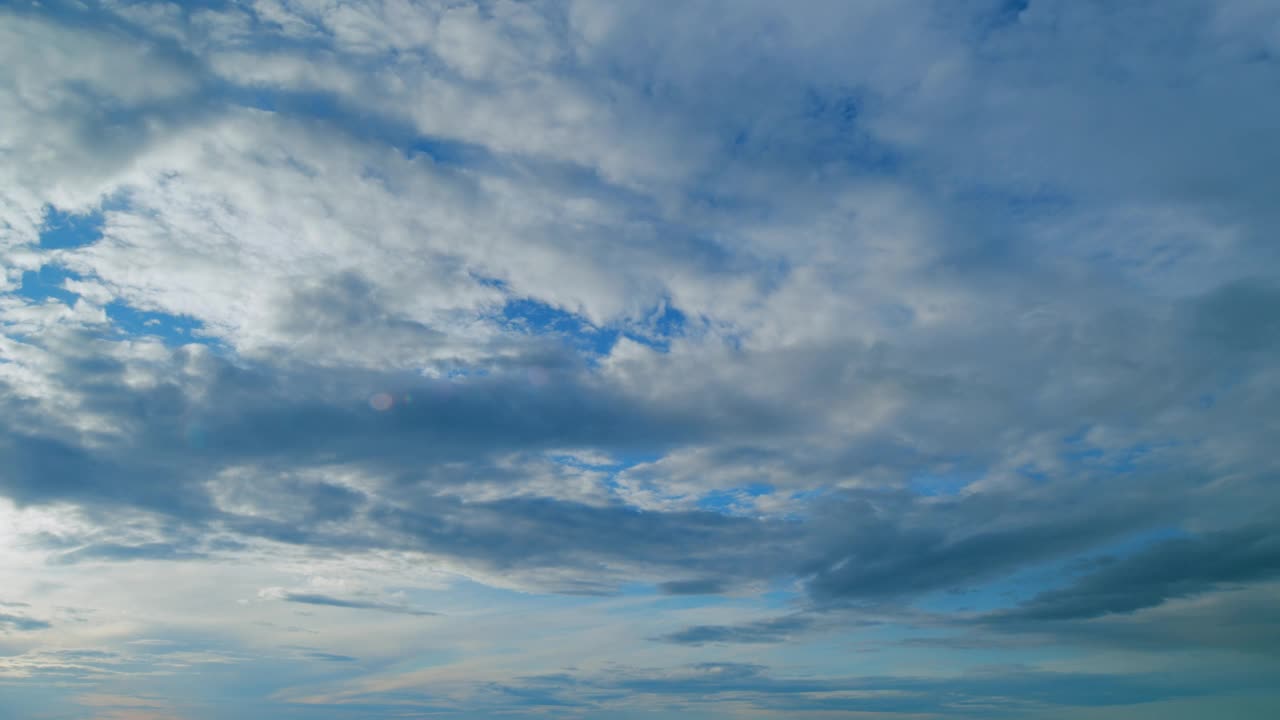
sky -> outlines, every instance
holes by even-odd
[[[1280,714],[1280,213],[1280,4],[1272,0],[565,0],[204,0],[0,1],[0,717],[27,720],[780,719],[1265,720]]]

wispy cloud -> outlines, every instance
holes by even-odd
[[[351,598],[342,598],[324,594],[288,591],[277,588],[270,588],[259,592],[259,597],[282,600],[286,602],[328,607],[365,610],[371,610],[422,617],[438,615],[437,613],[397,604]]]

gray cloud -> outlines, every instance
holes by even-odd
[[[358,662],[358,658],[340,654],[313,651],[305,653],[305,657],[309,659],[327,662],[334,662],[343,663]]]
[[[1280,577],[1280,538],[1270,527],[1254,527],[1211,533],[1201,536],[1164,540],[1124,558],[1106,558],[1098,563],[1099,567],[1064,588],[1041,592],[1015,609],[995,613],[990,619],[997,622],[1039,620],[1071,620],[1092,618],[1114,613],[1127,613],[1161,604],[1169,600],[1197,595],[1225,585],[1248,583]]]
[[[48,629],[52,627],[51,623],[27,616],[10,613],[0,613],[0,628],[19,631],[28,631]]]
[[[690,645],[698,645],[724,643],[729,644],[761,644],[782,642],[811,629],[816,622],[814,617],[803,615],[790,615],[737,625],[695,625],[655,638],[661,641],[672,643]]]
[[[728,588],[721,580],[707,578],[709,579],[677,580],[660,583],[658,587],[661,592],[672,595],[707,595],[724,593]]]
[[[310,593],[284,592],[279,599],[293,603],[351,609],[371,610],[422,617],[439,615],[437,613],[401,605],[365,600],[342,598],[322,594]]]

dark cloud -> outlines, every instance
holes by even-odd
[[[202,505],[198,490],[183,482],[176,482],[165,467],[152,462],[118,459],[111,454],[87,449],[60,439],[30,435],[5,428],[0,431],[0,452],[8,461],[0,473],[0,483],[8,496],[21,503],[43,503],[74,499],[96,505],[123,505],[182,514]]]
[[[814,627],[816,623],[814,617],[803,615],[792,615],[736,625],[701,625],[691,626],[675,632],[660,636],[656,640],[677,644],[692,645],[717,644],[759,644],[783,642]]]
[[[546,384],[531,384],[522,365],[460,382],[296,366],[287,377],[266,368],[240,367],[224,358],[188,348],[174,349],[166,363],[174,370],[198,374],[194,381],[170,377],[148,389],[132,389],[122,379],[133,368],[115,360],[86,377],[80,370],[98,357],[92,349],[110,349],[77,336],[55,349],[75,354],[60,361],[59,374],[82,394],[83,410],[102,414],[133,432],[128,445],[113,445],[94,453],[53,437],[13,432],[4,437],[15,460],[6,477],[14,493],[32,497],[99,493],[124,472],[132,479],[113,492],[160,493],[162,484],[145,482],[154,473],[182,470],[199,472],[238,462],[280,462],[292,466],[324,462],[361,462],[400,472],[429,458],[438,462],[484,459],[495,454],[573,446],[645,451],[719,432],[711,416],[684,408],[660,408],[590,379],[582,369],[549,375]],[[369,396],[388,391],[398,402],[383,413],[368,406]],[[52,430],[57,420],[31,418],[32,424]],[[176,497],[185,487],[180,483],[170,489]],[[745,423],[766,422],[746,417]]]
[[[664,582],[658,585],[659,590],[665,594],[674,595],[711,595],[724,593],[728,588],[723,581],[716,579],[697,579],[693,580],[680,580]]]
[[[53,626],[49,622],[22,615],[7,613],[0,613],[0,628],[21,631],[29,631],[47,629]]]
[[[1152,496],[1147,504],[1119,501],[1100,508],[1084,500],[1093,482],[1076,485],[1064,482],[1051,489],[1026,486],[1018,497],[996,493],[961,496],[928,502],[906,493],[849,493],[822,501],[816,523],[823,527],[815,544],[824,549],[809,581],[809,592],[820,604],[879,602],[945,590],[962,589],[1028,565],[1081,552],[1106,541],[1125,536],[1163,516],[1180,512],[1180,503]],[[1147,495],[1146,483],[1135,483],[1126,491],[1138,497]]]
[[[199,558],[214,550],[199,538],[212,529],[302,545],[350,550],[393,548],[442,554],[503,571],[564,570],[579,577],[556,577],[552,589],[568,592],[608,593],[617,578],[595,577],[603,565],[621,562],[659,578],[675,574],[696,579],[658,580],[659,591],[674,594],[720,593],[742,581],[800,576],[819,605],[882,602],[971,586],[1040,562],[1080,553],[1146,527],[1174,521],[1186,510],[1184,497],[1171,489],[1200,481],[1148,472],[1134,475],[1117,487],[1105,471],[1071,481],[927,500],[908,491],[833,492],[810,504],[810,521],[798,523],[697,511],[641,511],[621,505],[590,505],[562,499],[521,497],[467,502],[446,492],[479,477],[517,486],[527,477],[521,470],[498,466],[494,458],[568,445],[616,452],[754,433],[757,427],[788,428],[779,415],[742,413],[736,424],[723,425],[720,411],[661,406],[592,380],[584,367],[569,367],[539,387],[512,371],[460,381],[394,380],[396,396],[413,398],[381,412],[366,401],[386,378],[360,371],[294,365],[289,376],[190,347],[168,350],[161,382],[135,390],[122,380],[136,366],[114,358],[99,361],[99,342],[77,336],[45,341],[63,353],[62,368],[90,411],[111,419],[130,435],[85,448],[28,405],[15,405],[12,416],[28,428],[45,428],[45,436],[10,428],[0,439],[10,460],[0,474],[9,495],[24,502],[77,501],[89,508],[123,506],[161,514],[186,527],[157,542],[95,541],[61,556],[62,561]],[[908,462],[909,454],[871,444],[860,457],[838,458],[833,466],[762,450],[735,453],[743,463],[781,462],[813,476],[853,469],[869,458]],[[261,504],[265,514],[241,515],[217,508],[207,483],[228,467],[254,467],[247,492],[228,498]],[[379,482],[375,495],[298,476],[299,470],[347,465],[367,468]],[[739,629],[709,626],[669,637],[674,642],[742,642],[770,636],[770,627]],[[1092,499],[1104,485],[1110,500],[1099,507]]]
[[[1260,353],[1275,352],[1280,346],[1280,288],[1266,280],[1255,279],[1237,281],[1217,289],[1201,298],[1194,304],[1191,316],[1194,332],[1206,341],[1223,349],[1255,356]]]
[[[1124,648],[1139,652],[1171,653],[1212,650],[1244,655],[1254,662],[1275,662],[1280,656],[1280,610],[1273,599],[1280,588],[1274,582],[1239,586],[1229,585],[1215,592],[1204,593],[1185,603],[1168,603],[1128,613],[1115,613],[1096,617],[1064,620],[1022,620],[1006,618],[980,624],[980,628],[1000,630],[1000,635],[983,634],[987,640],[1006,637],[1029,640],[1040,645],[1046,642],[1107,649]]]
[[[524,497],[466,503],[446,491],[481,477],[517,487],[528,475],[496,464],[495,458],[570,444],[618,453],[780,426],[778,416],[743,414],[737,425],[722,425],[718,409],[702,415],[683,406],[662,407],[591,380],[581,366],[540,386],[507,372],[457,382],[399,379],[395,396],[413,399],[379,412],[366,402],[377,377],[359,371],[295,366],[287,377],[190,347],[166,351],[164,381],[133,390],[122,379],[136,368],[124,361],[96,362],[95,341],[49,338],[48,343],[65,352],[66,379],[77,379],[84,407],[131,431],[129,437],[86,449],[25,405],[14,408],[25,426],[46,428],[46,437],[10,431],[1,438],[12,460],[0,473],[10,495],[25,502],[78,501],[91,508],[121,505],[161,514],[189,527],[188,536],[146,544],[100,541],[66,555],[64,560],[197,557],[210,550],[197,537],[213,528],[290,543],[355,550],[388,547],[452,555],[498,570],[560,568],[582,573],[618,560],[660,575],[677,572],[696,579],[659,581],[660,591],[676,594],[718,593],[743,580],[803,576],[818,603],[877,602],[967,586],[1034,563],[1083,551],[1181,513],[1178,494],[1156,492],[1169,479],[1154,475],[1134,477],[1100,509],[1087,500],[1109,475],[1084,480],[926,501],[908,492],[833,492],[812,503],[812,521],[803,524],[696,511],[644,512],[620,505],[589,505],[561,499]],[[262,513],[244,516],[218,509],[207,484],[226,468],[247,466],[255,473],[230,500],[262,504]],[[353,465],[369,469],[380,482],[375,497],[328,482],[301,479],[298,470]],[[585,576],[554,581],[558,589],[607,593],[611,581]],[[825,468],[797,458],[797,471],[820,476],[867,459],[854,457]],[[791,462],[789,455],[754,451],[743,462]],[[868,452],[903,462],[909,456],[870,446]]]
[[[653,569],[673,566],[720,573],[726,577],[756,577],[783,569],[785,549],[795,542],[795,535],[783,526],[754,519],[730,517],[714,512],[646,512],[620,505],[602,507],[544,498],[516,498],[480,503],[440,498],[413,511],[391,508],[378,509],[369,516],[381,528],[393,530],[412,538],[419,548],[483,562],[496,569],[598,567],[603,561],[618,560]]]
[[[286,592],[279,596],[281,600],[294,603],[331,607],[353,609],[371,610],[422,617],[439,615],[437,613],[405,606],[375,601],[335,597],[323,594]]]
[[[1015,609],[995,613],[988,618],[994,622],[1085,619],[1116,613],[1127,613],[1161,604],[1168,600],[1193,596],[1224,586],[1280,578],[1280,536],[1272,527],[1255,527],[1161,541],[1128,557],[1107,559],[1096,571],[1086,575],[1064,588],[1041,592]]]
[[[336,662],[343,663],[358,662],[358,658],[346,655],[314,651],[305,653],[305,657],[312,660],[327,662]]]

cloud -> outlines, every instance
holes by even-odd
[[[163,542],[135,545],[124,545],[108,543],[86,546],[57,556],[57,562],[66,564],[97,560],[118,561],[141,560],[193,560],[207,557],[204,553],[197,552],[177,544]]]
[[[692,580],[685,580],[669,581],[659,584],[660,591],[673,595],[696,595],[719,594],[725,592],[726,586],[720,581],[716,579],[696,579]]]
[[[748,644],[779,643],[808,630],[816,623],[812,616],[798,615],[790,615],[737,625],[695,625],[656,638],[665,642],[690,645],[699,645],[715,643]]]
[[[287,591],[277,588],[271,588],[259,592],[260,597],[282,600],[286,602],[327,607],[351,609],[370,610],[421,617],[438,615],[438,613],[417,609],[407,606],[374,601],[339,597],[317,593]]]
[[[350,656],[338,654],[321,652],[309,652],[304,655],[309,659],[330,662],[337,662],[341,663],[358,662],[358,659]]]
[[[44,630],[53,626],[48,622],[23,615],[8,613],[0,613],[0,626],[10,630],[23,631]]]
[[[616,666],[607,674],[574,673],[523,677],[484,687],[487,692],[470,697],[477,707],[500,706],[501,698],[518,697],[531,700],[525,712],[532,714],[545,707],[580,706],[595,712],[621,711],[637,698],[656,699],[675,711],[701,718],[701,713],[729,707],[756,713],[784,712],[801,713],[865,713],[887,717],[898,714],[939,714],[966,717],[978,713],[1024,715],[1034,712],[1064,713],[1073,708],[1123,706],[1203,695],[1207,691],[1204,683],[1179,684],[1159,673],[1116,675],[1082,672],[1053,672],[1014,668],[1002,668],[932,677],[918,676],[783,676],[762,665],[730,662],[706,662],[662,669]],[[1240,688],[1264,681],[1258,672],[1239,678]],[[363,704],[377,702],[377,695],[349,697],[345,702]],[[319,703],[324,695],[311,699]]]
[[[1066,620],[1084,619],[1116,613],[1128,613],[1162,604],[1168,600],[1198,595],[1220,587],[1272,579],[1280,575],[1280,542],[1270,528],[1253,527],[1212,533],[1201,536],[1163,540],[1124,558],[1106,557],[1098,562],[1098,568],[1063,588],[1043,591],[1016,608],[994,614],[991,621]]]
[[[590,715],[848,712],[1030,716],[1064,706],[1176,699],[1190,671],[1179,653],[1212,653],[1200,665],[1263,661],[1277,622],[1263,605],[1278,566],[1266,520],[1276,514],[1277,347],[1276,77],[1280,13],[1256,1],[1085,4],[1060,0],[918,4],[699,0],[663,8],[580,2],[261,1],[252,3],[15,3],[0,18],[0,292],[0,583],[6,587],[4,669],[30,683],[0,714],[40,707],[69,716],[40,678],[139,677],[124,697],[216,661],[253,662],[255,684],[210,678],[237,716],[289,717],[288,698],[322,696],[340,662],[368,716],[452,710],[476,718],[535,708]],[[74,656],[33,645],[49,635],[48,648],[119,648],[142,636],[177,637],[192,656]],[[904,654],[885,666],[923,668],[885,678],[850,675],[843,643]],[[411,597],[481,630],[457,637],[397,597]],[[741,645],[756,645],[777,666],[734,664]],[[299,607],[361,610],[338,627]],[[1078,652],[1089,672],[1042,669]],[[1194,692],[1236,688],[1224,673]],[[303,630],[324,648],[287,646]],[[652,668],[613,667],[622,653]]]

